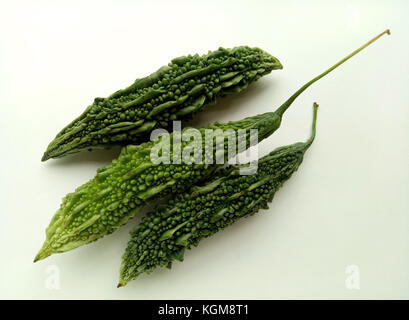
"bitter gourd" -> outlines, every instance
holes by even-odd
[[[137,227],[131,231],[131,238],[123,255],[121,264],[119,286],[123,286],[143,273],[150,273],[158,267],[170,267],[174,260],[183,261],[184,251],[198,245],[201,240],[214,234],[242,218],[248,217],[263,209],[267,209],[276,192],[291,175],[296,171],[303,160],[304,154],[314,140],[316,129],[316,120],[318,104],[314,103],[314,111],[311,137],[304,143],[299,142],[291,145],[278,148],[259,160],[257,173],[253,175],[242,175],[242,171],[249,165],[236,165],[220,171],[210,181],[192,188],[188,192],[177,195],[165,205],[161,205],[154,211],[148,214]]]
[[[152,150],[160,144],[162,140],[148,142],[138,145],[125,147],[117,159],[109,166],[99,169],[95,177],[64,198],[60,208],[52,219],[46,231],[46,240],[35,260],[40,260],[54,253],[64,252],[93,241],[112,232],[117,228],[124,224],[149,202],[156,199],[185,190],[196,183],[209,177],[211,173],[227,159],[229,145],[228,138],[224,139],[225,132],[235,135],[238,130],[246,130],[245,140],[250,143],[250,129],[258,128],[258,139],[263,139],[269,136],[279,125],[281,119],[272,112],[268,115],[260,115],[233,122],[212,124],[199,130],[203,140],[198,140],[203,151],[201,164],[174,163],[173,146],[176,134],[182,135],[190,128],[186,128],[181,132],[174,132],[169,135],[169,155],[170,163],[163,163],[155,164],[151,157]],[[215,144],[209,149],[205,143],[205,132],[210,129],[217,133],[212,140],[217,140],[222,136],[223,146],[220,153]],[[179,146],[182,150],[193,142],[181,141]],[[217,160],[223,159],[218,163],[206,163],[206,158]]]
[[[169,153],[170,163],[153,164],[150,154],[162,141],[158,140],[124,148],[119,157],[108,166],[99,170],[94,178],[65,197],[60,208],[52,219],[46,231],[46,240],[34,261],[43,259],[54,253],[64,252],[94,241],[103,236],[111,233],[130,219],[146,204],[154,200],[178,192],[182,192],[196,183],[209,177],[218,166],[223,165],[218,162],[208,163],[202,160],[202,164],[172,163],[174,159],[171,147]],[[283,114],[298,96],[311,85],[381,36],[385,32],[381,34],[315,78],[308,82],[298,90],[274,112],[269,112],[238,121],[225,123],[216,123],[200,129],[202,153],[201,159],[205,159],[208,154],[214,159],[228,159],[229,150],[228,139],[222,140],[223,148],[221,153],[213,145],[211,149],[206,148],[204,143],[206,130],[210,128],[214,132],[221,128],[219,135],[225,137],[224,133],[230,130],[236,137],[240,130],[246,130],[246,145],[250,145],[250,129],[258,129],[258,140],[261,141],[269,136],[279,128]],[[171,134],[169,139],[171,144],[176,136],[182,133],[176,131]],[[182,150],[189,142],[182,142]]]
[[[114,93],[106,98],[96,98],[93,104],[88,107],[81,116],[76,119],[61,131],[49,145],[43,156],[42,161],[52,158],[60,157],[86,149],[98,147],[107,147],[111,145],[135,143],[147,141],[152,130],[159,127],[169,128],[173,120],[185,120],[190,118],[205,107],[215,103],[216,99],[229,93],[239,92],[247,88],[249,84],[276,69],[282,69],[281,63],[274,57],[260,49],[242,46],[231,49],[220,48],[203,56],[193,55],[185,56],[174,59],[166,66],[161,67],[158,71],[142,79],[138,79],[130,86]]]

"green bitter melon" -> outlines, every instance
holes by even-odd
[[[161,140],[148,142],[143,144],[124,148],[118,159],[114,160],[111,165],[98,170],[95,177],[65,197],[59,209],[52,219],[46,231],[46,239],[41,249],[35,258],[35,262],[45,258],[52,254],[65,252],[98,239],[112,232],[138,213],[143,206],[152,201],[178,192],[182,192],[198,182],[208,178],[221,163],[214,162],[210,164],[203,161],[209,152],[214,159],[227,159],[230,150],[227,137],[224,141],[222,153],[214,147],[209,151],[204,145],[202,154],[203,164],[173,164],[173,148],[170,148],[170,164],[153,164],[150,155],[152,150]],[[258,129],[258,141],[262,141],[276,131],[280,127],[282,116],[299,95],[311,85],[381,36],[384,32],[336,64],[307,83],[298,90],[274,112],[269,112],[234,122],[212,124],[199,130],[204,143],[206,129],[221,130],[224,138],[224,131],[231,130],[237,137],[239,130],[246,130],[246,147],[250,145],[250,129]],[[169,135],[172,143],[175,134],[181,134],[177,131]],[[186,146],[188,142],[182,142],[182,149]]]
[[[314,103],[314,112],[311,137],[304,143],[298,143],[278,148],[259,160],[257,173],[253,175],[242,175],[243,169],[248,168],[248,164],[232,166],[219,172],[210,180],[204,184],[192,187],[188,192],[177,195],[165,205],[158,206],[156,210],[148,214],[137,227],[131,231],[131,238],[123,255],[121,264],[119,286],[123,286],[143,273],[150,273],[158,267],[170,267],[174,260],[183,261],[185,250],[198,245],[201,240],[214,234],[242,218],[251,216],[261,209],[267,209],[276,192],[291,175],[296,171],[303,160],[304,154],[314,140],[316,129],[316,118],[318,105]]]
[[[229,93],[239,92],[247,88],[249,84],[276,69],[282,69],[281,63],[274,57],[260,49],[242,46],[231,49],[220,48],[206,55],[185,56],[174,59],[166,66],[161,67],[158,71],[142,79],[138,79],[130,86],[114,93],[106,98],[96,98],[93,104],[86,109],[84,113],[62,130],[49,145],[43,156],[42,161],[52,158],[57,158],[86,149],[98,147],[107,147],[113,145],[143,142],[148,140],[150,132],[158,127],[169,128],[173,120],[185,120],[190,118],[205,107],[215,103],[216,99]]]

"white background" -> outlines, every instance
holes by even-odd
[[[409,298],[409,132],[409,46],[408,1],[147,1],[116,1],[0,1],[0,135],[1,139],[0,194],[0,298],[101,299],[242,298],[337,298],[346,299],[369,298]],[[64,195],[93,177],[97,168],[109,164],[120,150],[98,151],[41,163],[40,159],[47,145],[59,130],[77,116],[98,96],[103,97],[132,83],[135,79],[149,74],[178,56],[240,45],[258,46],[280,59],[285,68],[263,78],[241,94],[226,98],[196,118],[194,125],[237,119],[274,109],[301,85],[386,28],[391,28],[392,36],[385,36],[305,92],[286,113],[280,130],[260,145],[260,155],[264,155],[275,147],[306,139],[310,132],[313,100],[320,104],[317,137],[299,170],[277,194],[270,208],[215,235],[187,253],[183,263],[175,263],[171,271],[162,269],[132,282],[124,288],[116,289],[120,259],[127,242],[129,230],[141,217],[102,240],[67,253],[53,256],[35,264],[31,262],[45,239],[44,231]],[[347,265],[357,265],[360,270],[360,290],[349,290],[345,285]],[[47,280],[58,267],[61,287],[54,290]]]

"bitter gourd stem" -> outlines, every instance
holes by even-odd
[[[390,34],[390,30],[388,29],[383,32],[369,41],[359,48],[347,56],[331,67],[322,73],[305,84],[298,90],[285,102],[274,112],[281,117],[284,113],[290,106],[297,97],[305,90],[314,83],[348,60],[362,50],[374,42],[379,38],[385,34]]]
[[[310,138],[306,141],[306,150],[312,144],[315,138],[316,132],[316,127],[317,113],[319,105],[315,102],[314,101],[313,108],[313,115],[312,130]]]

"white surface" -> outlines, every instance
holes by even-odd
[[[2,142],[0,181],[1,212],[0,235],[0,298],[93,298],[97,299],[244,298],[409,298],[409,170],[409,110],[408,75],[409,1],[396,1],[181,1],[146,3],[135,1],[0,1],[0,131]],[[120,258],[128,239],[128,232],[138,219],[98,242],[33,264],[33,259],[44,239],[44,231],[64,195],[94,176],[96,169],[109,163],[117,154],[118,150],[87,153],[56,161],[40,162],[43,151],[54,135],[98,96],[105,96],[132,83],[134,79],[149,74],[175,57],[191,53],[205,53],[211,49],[241,45],[258,46],[280,59],[285,68],[263,78],[242,94],[226,98],[197,118],[195,124],[238,119],[270,110],[282,103],[295,89],[386,28],[391,28],[392,36],[385,36],[312,87],[297,100],[285,116],[280,130],[260,145],[262,156],[277,146],[303,140],[309,135],[313,101],[320,103],[317,138],[299,170],[277,194],[269,210],[242,221],[209,239],[187,253],[183,263],[176,263],[171,271],[164,269],[139,279],[120,289],[116,288]],[[360,267],[360,290],[347,290],[345,269],[349,264]],[[61,289],[52,289],[49,278],[58,267]]]

